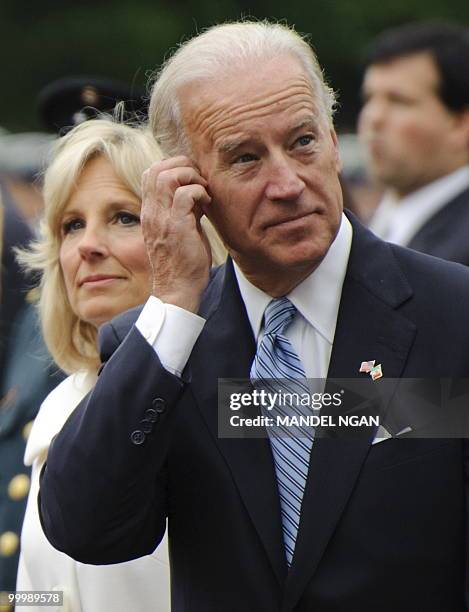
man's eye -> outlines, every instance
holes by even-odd
[[[251,162],[257,160],[257,156],[248,152],[237,157],[234,161],[234,163],[239,164],[243,164]]]
[[[412,106],[416,105],[416,100],[406,96],[395,93],[389,96],[389,100],[393,105],[406,107],[407,106]]]
[[[76,219],[72,219],[67,221],[62,224],[62,231],[63,235],[67,235],[68,234],[79,230],[85,227],[85,224],[83,220],[78,218]]]
[[[140,223],[140,219],[139,216],[123,211],[118,213],[117,213],[115,218],[120,224],[125,225],[136,225]]]
[[[308,135],[304,135],[299,137],[295,142],[295,146],[304,147],[305,147],[311,144],[314,140],[314,136],[309,134]]]

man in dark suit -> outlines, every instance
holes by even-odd
[[[266,363],[273,378],[324,378],[371,377],[359,371],[362,361],[375,361],[383,377],[463,377],[469,373],[469,330],[461,325],[469,297],[469,272],[463,268],[384,243],[342,212],[337,143],[331,117],[333,98],[310,47],[285,26],[246,23],[217,26],[182,46],[165,67],[153,89],[150,115],[153,127],[170,157],[144,173],[143,230],[154,273],[154,294],[142,309],[126,313],[100,332],[104,366],[94,390],[79,406],[51,446],[43,475],[39,502],[44,530],[53,545],[85,563],[113,563],[147,554],[160,542],[168,520],[173,610],[209,612],[339,612],[416,612],[463,612],[468,604],[466,577],[467,539],[466,484],[469,470],[466,443],[460,439],[388,439],[377,443],[376,428],[352,439],[315,437],[283,437],[284,445],[272,436],[230,437],[219,432],[218,379],[260,379]],[[198,220],[205,211],[227,243],[231,258],[210,276],[210,260]]]
[[[469,60],[469,31],[467,27],[431,22],[423,22],[398,27],[385,32],[373,42],[369,50],[363,84],[364,103],[359,122],[359,133],[367,148],[370,174],[387,189],[370,223],[370,228],[378,235],[389,241],[449,260],[469,265],[469,242],[467,238],[469,227],[469,80],[466,73]]]

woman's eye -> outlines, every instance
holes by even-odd
[[[119,223],[123,225],[136,225],[140,223],[140,219],[139,216],[126,212],[122,211],[124,212],[121,212],[117,213],[116,218]]]
[[[85,225],[84,221],[81,219],[76,218],[78,219],[72,219],[67,221],[62,224],[62,233],[65,235],[78,230],[82,229]]]

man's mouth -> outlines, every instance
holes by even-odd
[[[314,214],[314,212],[302,213],[304,214],[292,216],[279,219],[270,222],[265,226],[266,228],[279,227],[284,227],[286,228],[293,227],[296,225],[301,225],[302,222],[309,217]]]

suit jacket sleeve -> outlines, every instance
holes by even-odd
[[[44,532],[53,546],[81,562],[99,564],[122,562],[151,553],[162,539],[165,529],[166,509],[165,462],[171,435],[171,426],[177,401],[184,389],[184,383],[162,367],[156,354],[134,326],[122,343],[105,365],[94,388],[77,407],[51,445],[41,477],[39,509]],[[118,340],[119,335],[115,327],[110,329]],[[109,345],[104,350],[110,353]]]

